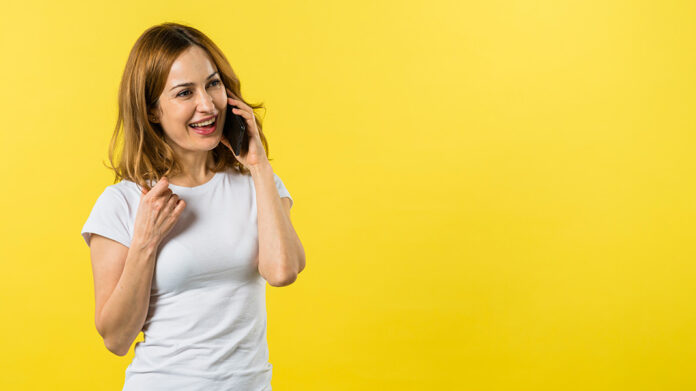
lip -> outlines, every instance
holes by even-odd
[[[216,119],[213,125],[207,127],[199,128],[188,127],[194,132],[201,135],[208,135],[212,133],[216,130],[219,120],[220,119]],[[199,122],[201,121],[196,121]]]
[[[211,117],[204,118],[199,120],[193,121],[190,123],[188,124],[190,125],[192,124],[201,122],[209,120],[214,118],[217,116],[209,116]]]

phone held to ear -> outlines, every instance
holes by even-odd
[[[242,116],[235,114],[231,109],[236,108],[228,103],[227,105],[226,118],[223,130],[223,134],[230,143],[236,155],[239,156],[245,155],[248,151],[249,141],[248,133],[246,127],[246,120]]]

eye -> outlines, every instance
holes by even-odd
[[[216,86],[220,85],[222,84],[220,79],[215,79],[209,84],[212,85],[213,83],[217,83]],[[181,92],[176,95],[179,96],[186,96],[189,94],[183,94],[186,92],[191,92],[188,90],[182,90]]]

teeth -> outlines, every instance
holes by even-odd
[[[191,124],[191,126],[196,127],[202,127],[207,126],[215,122],[215,118],[211,119],[211,120],[194,124]]]

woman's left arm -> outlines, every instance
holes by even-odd
[[[256,193],[259,243],[259,272],[270,285],[280,287],[292,284],[305,266],[305,255],[303,247],[290,221],[289,205],[284,207],[274,182],[274,173],[266,155],[252,108],[235,96],[231,90],[226,89],[228,104],[234,106],[233,113],[242,116],[246,121],[249,138],[248,152],[242,156],[238,156],[224,135],[221,138],[221,142],[230,150],[237,160],[249,169],[253,179]]]
[[[275,186],[273,169],[270,164],[262,164],[255,166],[249,167],[254,182],[257,205],[259,252],[259,272],[269,284],[275,287],[287,286],[295,281],[298,274],[305,268],[305,252],[300,240],[290,220],[289,201],[284,205]]]

